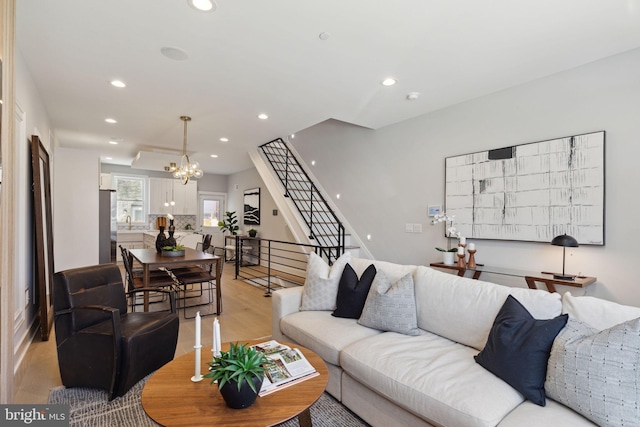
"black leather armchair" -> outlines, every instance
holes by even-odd
[[[138,289],[132,292],[148,291],[169,293],[171,312],[128,313],[121,271],[116,264],[104,264],[62,271],[54,274],[54,289],[55,329],[59,367],[63,384],[67,387],[86,387],[107,389],[110,400],[124,394],[137,382],[173,359],[177,343],[179,323],[179,318],[175,311],[175,301],[173,292],[154,289]]]

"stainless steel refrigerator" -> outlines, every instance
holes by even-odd
[[[99,264],[116,263],[117,227],[117,209],[116,194],[115,190],[99,190]]]

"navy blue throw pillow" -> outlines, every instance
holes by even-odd
[[[549,320],[535,320],[522,304],[513,297],[509,295],[494,321],[485,348],[475,358],[476,362],[506,382],[532,402],[540,406],[546,406],[544,387],[548,360],[554,339],[567,323],[568,315],[564,314]]]
[[[369,265],[362,275],[359,280],[354,270],[350,264],[346,264],[341,277],[337,295],[336,308],[331,315],[337,317],[359,319],[361,315],[370,287],[377,272],[373,264]]]

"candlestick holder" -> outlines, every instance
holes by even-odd
[[[201,374],[201,350],[202,346],[200,345],[196,345],[195,347],[194,345],[195,353],[195,372],[194,376],[190,377],[192,382],[197,382],[202,381],[203,377]]]
[[[474,249],[470,249],[467,251],[469,254],[469,259],[467,264],[468,268],[476,268],[477,266],[474,254],[478,251]]]
[[[463,253],[458,253],[458,260],[457,267],[460,268],[466,268],[465,259],[465,254]]]

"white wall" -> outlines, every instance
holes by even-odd
[[[53,203],[54,253],[55,271],[97,264],[99,263],[99,245],[98,238],[99,220],[98,216],[99,206],[99,156],[92,152],[58,147],[55,154],[56,161],[54,170],[55,182],[55,190]]]
[[[241,233],[245,235],[249,228],[255,228],[258,232],[261,238],[286,241],[295,241],[284,220],[280,214],[274,216],[272,211],[278,209],[273,199],[267,189],[255,167],[241,172],[228,176],[228,189],[227,210],[232,211],[236,211]],[[260,225],[256,226],[248,226],[243,224],[243,198],[244,190],[251,189],[257,187],[261,188],[260,203]]]
[[[640,158],[640,48],[632,51],[400,123],[374,131],[331,120],[297,133],[292,143],[307,163],[316,160],[312,170],[359,236],[373,235],[367,246],[376,258],[410,264],[427,264],[441,259],[433,247],[445,245],[442,227],[432,227],[426,214],[427,205],[444,204],[444,158],[455,155],[601,130],[606,130],[606,189],[605,246],[584,246],[567,251],[567,271],[598,277],[598,282],[587,289],[586,293],[640,307],[640,294],[635,271],[632,267],[640,254],[640,228],[637,224],[640,200],[633,188],[640,179],[637,163]],[[561,249],[547,244],[535,243],[477,240],[477,261],[485,264],[537,271],[559,270],[561,266]],[[405,223],[422,223],[424,233],[405,233]],[[490,280],[503,281],[499,276],[490,276]]]

